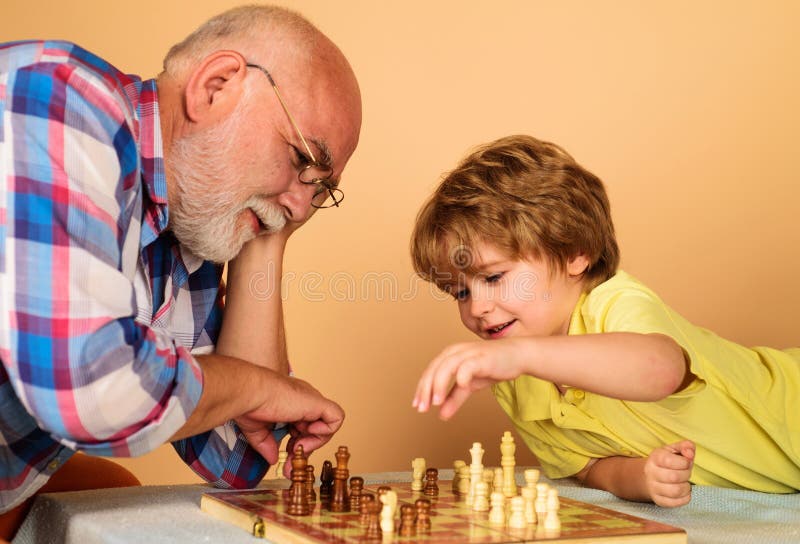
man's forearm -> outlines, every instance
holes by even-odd
[[[644,469],[647,458],[634,458],[618,456],[598,459],[591,465],[582,471],[577,476],[586,486],[611,492],[616,496],[627,500],[645,502],[652,501],[645,484],[645,476]]]
[[[225,310],[222,327],[216,347],[216,354],[234,357],[287,374],[288,366],[284,328],[281,289],[282,268],[285,240],[280,234],[258,237],[245,245],[237,258],[229,263]]]

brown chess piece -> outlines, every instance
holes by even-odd
[[[307,499],[306,487],[305,483],[307,479],[307,460],[304,454],[302,445],[298,445],[292,458],[291,463],[292,468],[291,475],[292,485],[290,491],[289,504],[286,512],[291,515],[308,515],[311,511],[310,505]]]
[[[424,484],[423,494],[427,496],[438,496],[439,490],[437,483],[438,481],[438,469],[434,468],[427,468],[425,476],[425,486]]]
[[[380,527],[380,515],[383,505],[378,499],[367,502],[368,521],[365,533],[365,538],[368,540],[382,540],[382,531]]]
[[[310,505],[316,502],[316,493],[314,489],[315,481],[314,467],[311,465],[307,465],[306,470],[306,478],[305,487],[306,491],[307,499]]]
[[[350,507],[350,511],[356,512],[360,512],[360,507],[364,481],[362,477],[356,476],[350,478],[350,491],[349,495]]]
[[[431,526],[430,513],[431,503],[429,499],[420,498],[415,501],[416,515],[415,527],[418,533],[429,533],[431,530]]]
[[[330,506],[330,511],[335,512],[344,512],[349,511],[349,502],[347,486],[349,475],[349,471],[347,466],[350,456],[347,446],[340,446],[335,456],[337,461],[337,465],[334,471],[333,486],[333,491]]]
[[[368,526],[369,518],[369,514],[370,508],[369,503],[375,500],[375,496],[370,493],[363,493],[361,497],[360,504],[360,524],[364,527]]]
[[[409,504],[403,504],[400,508],[400,517],[399,536],[412,536],[416,535],[415,517],[416,517],[415,507]]]
[[[332,464],[329,460],[325,460],[322,467],[320,475],[320,502],[327,504],[331,500],[333,481],[333,471]]]

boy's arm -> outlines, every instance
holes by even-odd
[[[634,501],[651,502],[663,507],[674,507],[686,504],[691,500],[691,486],[689,482],[696,446],[690,441],[683,441],[656,449],[646,458],[636,458],[617,456],[591,460],[576,476],[583,484],[593,488],[608,491],[621,498]]]
[[[686,386],[692,378],[683,349],[671,338],[661,334],[645,334],[626,332],[615,332],[572,336],[522,337],[457,344],[446,349],[430,363],[420,379],[413,405],[424,412],[432,405],[441,405],[440,416],[444,419],[450,418],[473,392],[500,381],[512,380],[522,375],[529,375],[560,385],[566,385],[614,398],[635,401],[653,401],[662,399]]]

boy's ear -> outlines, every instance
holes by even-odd
[[[569,276],[578,276],[582,274],[589,268],[590,264],[590,260],[583,254],[579,254],[568,261],[567,266],[567,272]]]

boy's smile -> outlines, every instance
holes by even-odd
[[[470,330],[483,339],[491,340],[513,336],[549,336],[567,334],[572,311],[582,291],[582,273],[589,263],[582,254],[566,264],[566,270],[556,270],[547,260],[533,257],[522,260],[511,259],[503,252],[491,245],[483,243],[473,248],[476,274],[462,274],[457,287],[450,289],[457,301],[462,322]]]

